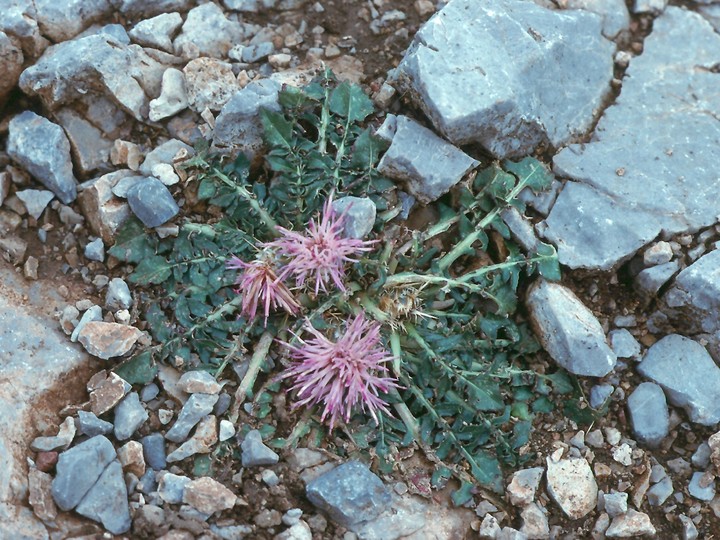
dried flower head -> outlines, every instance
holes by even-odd
[[[378,394],[399,386],[394,378],[380,376],[389,370],[384,364],[393,359],[380,344],[380,324],[368,322],[362,313],[348,323],[344,334],[334,343],[307,321],[303,328],[314,337],[306,340],[296,336],[301,345],[280,342],[289,349],[294,362],[279,378],[292,378],[294,383],[291,389],[297,391],[298,402],[293,407],[308,405],[323,404],[322,420],[329,418],[331,430],[340,418],[349,421],[353,409],[358,405],[378,422],[377,411],[389,412],[386,403]]]
[[[259,258],[249,263],[245,263],[237,257],[230,258],[226,265],[228,269],[232,269],[240,271],[236,281],[237,288],[236,292],[242,295],[242,302],[241,315],[251,320],[256,316],[258,306],[260,301],[264,302],[264,324],[266,325],[271,310],[283,309],[291,315],[297,315],[300,311],[300,305],[286,285],[278,278],[270,262],[262,254]]]
[[[298,287],[303,285],[309,278],[314,279],[314,290],[316,295],[321,290],[327,294],[330,281],[340,290],[345,291],[343,280],[345,273],[345,265],[349,262],[357,262],[356,256],[371,250],[375,241],[365,241],[360,239],[348,238],[342,234],[347,210],[339,217],[332,205],[332,197],[329,197],[324,206],[322,217],[319,221],[312,219],[303,234],[278,227],[281,237],[264,246],[277,250],[279,255],[287,259],[287,263],[280,273],[280,278],[284,280],[287,276],[294,275]]]

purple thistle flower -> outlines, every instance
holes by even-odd
[[[328,285],[331,281],[342,291],[346,290],[343,281],[345,274],[345,263],[358,261],[352,257],[371,250],[375,241],[365,241],[360,239],[348,238],[343,235],[343,228],[347,210],[338,217],[332,205],[332,196],[326,201],[320,221],[311,220],[304,235],[278,226],[281,237],[264,245],[275,250],[289,261],[279,274],[281,280],[292,274],[296,280],[296,286],[301,287],[309,277],[314,279],[314,289],[316,296],[321,289],[326,294]]]
[[[348,322],[345,333],[335,342],[330,340],[307,321],[304,327],[313,337],[307,340],[296,336],[300,343],[299,347],[285,342],[279,342],[289,349],[291,356],[295,361],[279,378],[292,378],[294,383],[291,389],[297,391],[298,402],[292,408],[307,405],[324,404],[323,421],[329,417],[331,430],[340,417],[348,422],[354,407],[358,405],[369,413],[378,424],[377,411],[389,412],[386,402],[378,394],[399,386],[393,377],[382,377],[378,373],[389,372],[384,364],[393,358],[380,345],[380,324],[368,322],[361,313],[352,322]]]
[[[235,283],[239,286],[236,290],[242,297],[241,315],[251,320],[256,316],[260,300],[264,302],[264,323],[266,327],[270,311],[281,308],[291,315],[297,315],[300,311],[300,305],[286,285],[281,282],[269,262],[263,256],[250,263],[246,263],[237,257],[232,257],[226,264],[227,268],[241,271]]]

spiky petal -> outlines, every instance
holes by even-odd
[[[364,252],[370,251],[375,241],[366,241],[359,239],[344,237],[343,230],[346,212],[338,216],[332,205],[332,197],[329,197],[324,206],[322,216],[319,220],[311,219],[304,234],[278,227],[281,237],[264,245],[268,248],[273,249],[287,261],[279,275],[281,280],[293,275],[299,288],[308,280],[314,281],[313,287],[316,295],[321,291],[328,293],[328,287],[332,282],[340,290],[345,291],[344,279],[346,262],[357,262],[357,256]]]
[[[260,301],[264,302],[264,323],[266,327],[270,312],[280,308],[292,315],[297,315],[300,311],[300,305],[286,285],[279,280],[270,262],[262,256],[248,264],[237,257],[230,258],[226,264],[227,268],[240,271],[236,281],[237,288],[236,292],[242,295],[242,302],[241,315],[250,320],[255,318]]]
[[[377,411],[389,413],[387,404],[379,395],[399,386],[394,378],[381,376],[389,371],[385,364],[393,359],[383,348],[380,341],[380,324],[368,322],[362,313],[347,324],[344,334],[334,343],[307,321],[304,328],[312,337],[306,340],[296,336],[300,345],[281,342],[289,350],[294,362],[280,377],[293,379],[292,390],[297,391],[298,400],[293,407],[323,405],[322,421],[328,418],[331,430],[339,419],[349,421],[353,410],[358,406],[372,416],[377,424]]]

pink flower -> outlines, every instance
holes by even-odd
[[[340,417],[348,423],[354,406],[359,405],[363,411],[368,411],[377,424],[377,410],[389,413],[387,403],[378,396],[379,392],[386,392],[398,386],[394,378],[378,375],[389,370],[383,365],[393,358],[380,345],[380,324],[369,323],[361,313],[348,325],[345,332],[335,343],[307,322],[304,327],[313,337],[307,340],[296,336],[300,343],[298,346],[282,342],[290,351],[291,356],[295,361],[279,378],[293,378],[294,383],[291,389],[296,390],[299,400],[293,407],[323,403],[322,421],[329,417],[331,430]]]
[[[319,222],[311,220],[304,235],[278,226],[281,237],[264,245],[275,250],[289,261],[280,273],[281,281],[290,275],[295,276],[296,286],[301,287],[309,277],[314,279],[314,289],[316,296],[321,289],[327,294],[328,284],[332,281],[338,289],[345,291],[343,280],[345,273],[345,263],[358,261],[353,257],[370,250],[375,242],[345,237],[342,233],[346,213],[338,217],[332,206],[332,197],[329,197],[324,207],[322,218]]]
[[[278,278],[269,261],[262,257],[250,263],[246,263],[237,257],[232,257],[226,264],[227,268],[243,271],[238,275],[236,283],[239,287],[235,291],[242,295],[242,302],[241,315],[251,320],[256,316],[259,302],[264,301],[264,322],[266,326],[270,311],[281,308],[291,315],[297,315],[300,311],[300,305],[291,292]]]

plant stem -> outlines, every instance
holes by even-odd
[[[420,442],[420,428],[418,420],[414,417],[405,403],[401,401],[392,405],[410,433],[412,434],[414,440]],[[393,331],[390,338],[391,349],[393,353],[393,371],[396,377],[400,379],[402,375],[401,370],[401,360],[402,350],[400,344],[400,338],[397,332]],[[399,393],[396,388],[392,390],[391,395],[399,397]]]
[[[250,204],[251,208],[259,215],[261,221],[265,224],[272,236],[280,236],[277,230],[278,224],[260,204],[256,198],[243,186],[233,181],[226,175],[216,168],[214,168],[213,173],[216,177],[228,186],[235,190],[236,193]]]
[[[237,422],[240,407],[244,401],[248,396],[248,392],[251,391],[261,367],[267,356],[270,347],[275,336],[269,331],[265,331],[260,338],[256,346],[247,371],[235,393],[235,401],[231,409],[229,417],[230,421],[234,423]]]

